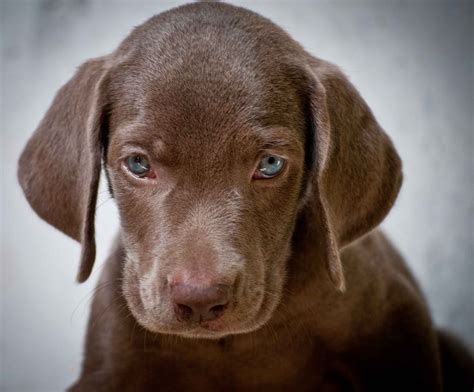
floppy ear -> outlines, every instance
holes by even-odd
[[[40,217],[69,236],[81,243],[82,248],[79,273],[76,280],[84,282],[90,275],[95,258],[94,219],[101,164],[101,129],[103,124],[104,110],[103,84],[106,71],[105,58],[99,58],[87,62],[80,67],[73,78],[60,89],[46,114],[26,146],[19,160],[18,175],[20,184],[29,203]]]
[[[342,291],[346,288],[339,252],[341,248],[367,233],[382,221],[394,203],[402,182],[401,161],[391,141],[376,121],[370,109],[353,86],[337,67],[314,58],[311,65],[310,108],[315,148],[314,159],[314,175],[312,185],[312,205],[314,213],[317,217],[323,249],[329,275],[336,287]]]

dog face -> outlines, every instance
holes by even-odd
[[[151,19],[132,33],[112,55],[87,62],[60,92],[20,158],[19,178],[28,200],[41,217],[83,244],[79,281],[88,278],[95,256],[93,219],[102,154],[111,192],[117,203],[121,219],[121,237],[126,256],[123,271],[123,293],[136,320],[149,331],[210,339],[255,330],[270,319],[282,298],[294,243],[295,224],[305,221],[305,247],[315,248],[313,262],[327,265],[328,275],[337,288],[344,290],[344,278],[338,250],[378,224],[392,206],[401,183],[400,162],[391,144],[356,91],[336,68],[309,55],[280,29],[267,20],[248,11],[227,5],[202,3],[180,7]],[[47,179],[41,173],[45,166],[58,171]],[[58,182],[63,192],[56,192]]]
[[[200,55],[190,47],[185,50],[166,49],[170,56],[181,59],[180,64],[170,67],[165,64],[147,63],[146,56],[134,56],[132,65],[139,69],[155,70],[155,78],[137,81],[140,86],[151,86],[150,90],[131,96],[127,93],[134,90],[122,77],[123,70],[117,70],[112,89],[137,114],[117,116],[113,102],[111,108],[107,165],[111,186],[121,214],[123,241],[127,254],[123,289],[133,314],[146,328],[157,332],[178,333],[186,336],[217,337],[225,334],[247,332],[263,324],[270,316],[280,297],[304,172],[304,116],[295,83],[283,69],[269,78],[255,70],[251,76],[241,74],[245,63],[224,72],[229,59],[208,61],[205,69],[193,59]],[[201,53],[221,47],[219,43],[202,40],[196,45]],[[243,62],[239,53],[230,60],[234,63]],[[283,109],[292,116],[283,116],[276,108]],[[140,174],[140,163],[145,165],[145,174]],[[282,91],[277,95],[271,92],[277,89]],[[138,174],[133,172],[137,165]]]

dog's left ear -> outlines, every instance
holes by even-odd
[[[337,67],[317,59],[312,59],[308,76],[310,80],[309,97],[310,124],[314,148],[313,175],[308,203],[317,222],[317,233],[323,253],[322,257],[326,260],[328,273],[335,286],[342,291],[345,289],[345,281],[339,253],[341,248],[367,233],[378,225],[384,218],[394,203],[402,182],[401,161],[390,139],[376,121],[370,109],[357,91]]]

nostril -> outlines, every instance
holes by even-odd
[[[185,321],[185,320],[189,320],[193,317],[193,312],[192,308],[186,305],[182,304],[175,304],[175,312],[178,318],[179,319]]]
[[[225,312],[229,302],[230,292],[230,287],[226,285],[201,285],[179,284],[175,284],[170,287],[170,295],[176,317],[179,321],[186,322],[198,322],[214,320],[222,316]]]
[[[216,305],[210,308],[209,311],[209,312],[212,317],[210,318],[217,318],[221,316],[224,312],[228,304],[219,304],[221,305]]]

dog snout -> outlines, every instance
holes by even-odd
[[[190,284],[180,283],[171,285],[171,299],[173,303],[175,313],[178,320],[182,321],[193,322],[210,321],[221,317],[227,308],[230,298],[230,286],[223,284]]]

